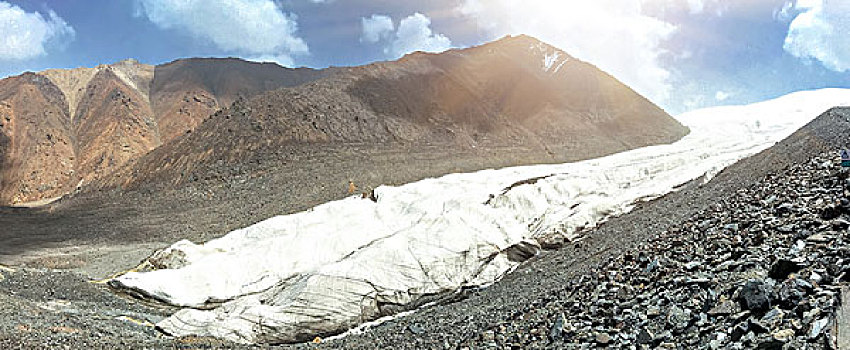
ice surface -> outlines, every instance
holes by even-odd
[[[275,217],[200,245],[183,240],[149,258],[161,270],[128,273],[113,280],[112,284],[185,308],[157,325],[173,335],[209,335],[240,342],[290,342],[310,340],[317,334],[336,334],[371,320],[428,302],[432,296],[454,292],[463,287],[492,284],[520,263],[516,253],[519,247],[532,252],[537,242],[555,238],[570,239],[577,229],[591,227],[608,218],[629,211],[637,201],[666,194],[689,180],[711,176],[738,160],[772,146],[832,106],[850,104],[850,90],[828,89],[790,94],[775,100],[744,106],[710,108],[680,115],[676,118],[692,129],[690,134],[674,144],[648,147],[576,163],[517,167],[448,175],[395,187],[383,186],[376,189],[377,202],[353,197],[327,203],[301,213]]]

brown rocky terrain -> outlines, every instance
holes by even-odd
[[[206,117],[241,96],[246,97],[285,86],[291,86],[315,79],[328,72],[309,69],[287,69],[274,64],[253,63],[235,59],[188,59],[157,66],[142,64],[132,59],[93,68],[55,69],[3,79],[0,83],[0,112],[4,121],[0,138],[3,167],[0,171],[0,205],[22,205],[61,196],[75,190],[79,185],[104,176],[128,162],[195,127]]]
[[[519,36],[468,49],[454,50],[439,54],[414,53],[396,61],[338,70],[321,79],[294,87],[275,90],[250,99],[240,100],[229,108],[213,115],[189,134],[166,144],[101,182],[99,188],[146,186],[159,183],[175,184],[218,176],[212,169],[224,165],[243,173],[251,172],[255,165],[301,145],[349,145],[355,149],[364,145],[402,149],[409,148],[435,147],[449,153],[465,150],[518,147],[548,155],[548,163],[571,157],[570,152],[596,156],[648,145],[673,142],[688,132],[665,112],[606,73],[555,48],[527,36]]]
[[[76,136],[77,172],[82,181],[87,182],[107,174],[117,167],[148,152],[161,144],[161,138],[150,108],[139,90],[134,89],[123,81],[111,70],[102,70],[93,76],[79,102],[73,120],[74,132]]]
[[[675,140],[688,132],[662,110],[600,70],[536,39],[521,35],[478,47],[437,54],[413,53],[400,60],[352,68],[290,69],[269,63],[255,63],[234,59],[184,59],[153,67],[131,60],[90,68],[56,69],[3,80],[0,96],[6,125],[21,124],[17,118],[29,118],[27,132],[16,131],[16,142],[6,141],[0,204],[15,205],[57,197],[96,181],[98,188],[162,182],[173,184],[203,175],[210,163],[225,162],[242,168],[255,162],[259,152],[275,152],[296,143],[337,143],[416,145],[442,145],[448,149],[508,146],[542,150],[556,159],[578,149],[597,155]],[[22,97],[24,87],[37,76],[45,78],[36,83],[51,96],[40,98]],[[113,177],[107,175],[166,143],[166,147]],[[65,142],[64,146],[41,152],[37,143]],[[36,120],[27,110],[53,113],[50,120]],[[239,99],[240,105],[210,117]],[[12,130],[6,127],[1,138],[11,140]],[[175,140],[197,129],[183,140]]]
[[[75,172],[75,140],[74,129],[67,111],[67,103],[61,91],[45,77],[37,74],[28,73],[0,81],[0,203],[20,203],[60,196],[71,188]]]
[[[274,63],[255,63],[232,59],[214,59],[184,59],[157,66],[154,72],[150,95],[152,108],[162,131],[164,140],[170,140],[194,128],[210,115],[220,109],[228,106],[239,97],[248,97],[283,87],[289,87],[312,81],[329,73],[328,69],[323,71],[306,68],[284,69]]]

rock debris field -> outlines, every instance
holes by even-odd
[[[850,172],[837,167],[833,154],[824,154],[753,186],[739,190],[735,196],[725,199],[625,254],[610,259],[595,273],[581,275],[568,284],[573,286],[561,304],[563,310],[549,315],[556,317],[534,329],[517,329],[508,324],[483,332],[474,342],[482,347],[515,348],[528,347],[590,348],[601,346],[629,349],[834,349],[839,341],[846,348],[850,339],[850,293],[846,284],[850,279],[850,247],[847,229],[850,224]]]

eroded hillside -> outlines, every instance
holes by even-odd
[[[315,79],[327,72],[308,69],[287,69],[274,64],[253,63],[235,59],[188,59],[157,66],[142,64],[132,59],[92,68],[52,69],[37,73],[28,73],[0,81],[0,154],[3,166],[0,170],[0,205],[24,205],[61,196],[111,173],[116,169],[196,127],[202,120],[239,97],[248,97],[284,86],[291,86]]]

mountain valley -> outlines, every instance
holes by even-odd
[[[519,34],[477,46],[438,53],[414,52],[395,60],[353,67],[293,68],[232,58],[188,58],[152,66],[131,59],[95,67],[29,72],[0,80],[0,302],[0,348],[330,348],[467,349],[506,348],[843,349],[850,341],[848,229],[850,225],[850,179],[835,151],[850,147],[850,89],[806,90],[759,103],[694,110],[674,117],[609,74],[533,37]]]

